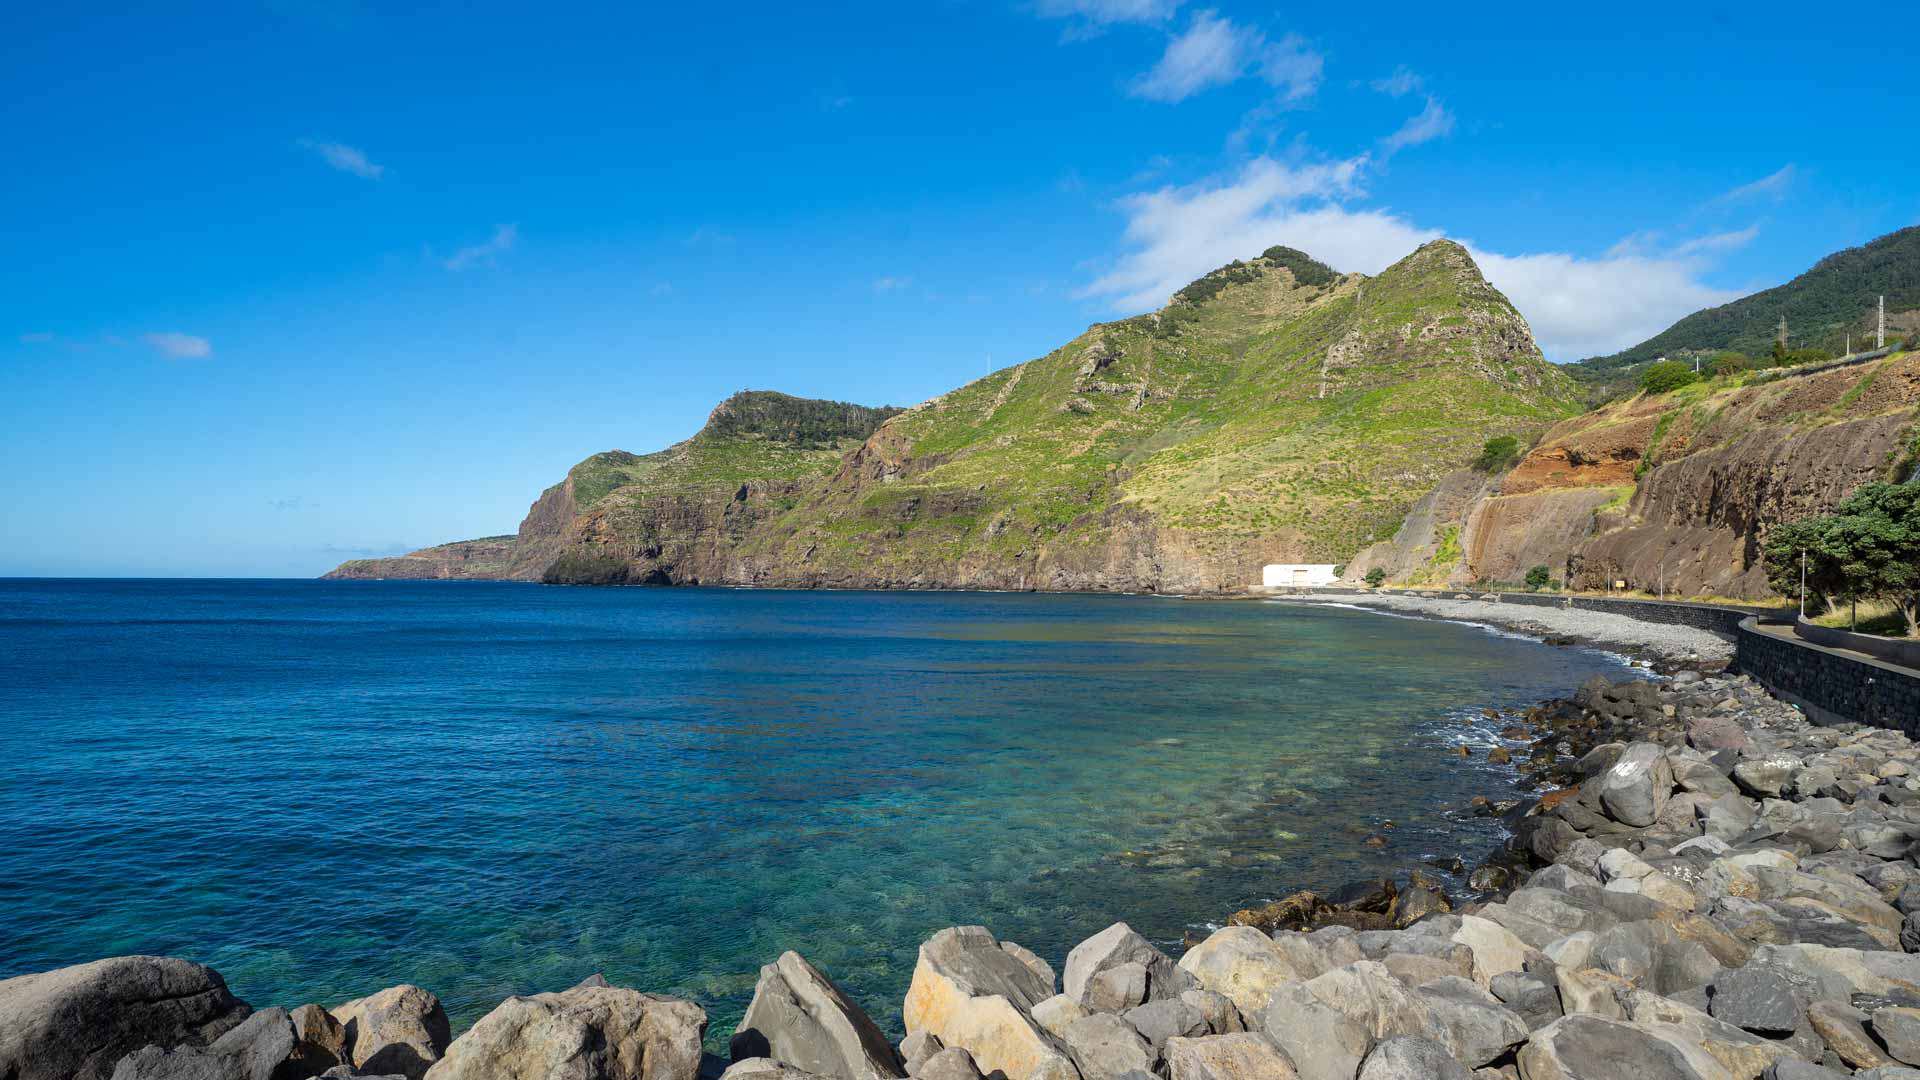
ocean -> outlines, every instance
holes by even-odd
[[[707,1007],[718,1046],[750,998],[759,966],[792,948],[825,970],[894,1034],[918,943],[943,926],[979,923],[1059,964],[1073,944],[1120,918],[1176,955],[1183,935],[1258,901],[1399,870],[1426,856],[1484,856],[1501,838],[1494,821],[1446,811],[1514,788],[1509,771],[1447,750],[1498,742],[1482,707],[1516,708],[1623,669],[1619,659],[1463,626],[1330,607],[1119,596],[569,588],[466,582],[3,580],[0,596],[0,978],[125,953],[171,954],[210,964],[253,1005],[333,1004],[405,981],[436,991],[459,1031],[510,994],[562,989],[597,971],[618,985],[691,997]]]

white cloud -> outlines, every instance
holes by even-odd
[[[1758,236],[1759,225],[1755,224],[1743,229],[1704,235],[1682,242],[1673,249],[1672,254],[1678,256],[1722,253],[1741,249]]]
[[[328,165],[338,171],[345,172],[365,179],[376,180],[382,177],[385,167],[371,161],[364,151],[350,145],[307,138],[299,140],[299,145],[314,152]]]
[[[1161,23],[1175,14],[1181,0],[1037,0],[1034,10],[1042,18],[1078,18],[1095,27],[1119,23]]]
[[[1423,110],[1415,116],[1410,118],[1397,130],[1382,141],[1384,155],[1390,156],[1407,147],[1421,144],[1446,136],[1454,130],[1455,117],[1436,97],[1428,96]]]
[[[1372,81],[1370,85],[1376,91],[1397,98],[1405,96],[1410,93],[1423,89],[1424,81],[1422,77],[1405,66],[1400,66],[1388,77]]]
[[[1129,196],[1119,204],[1127,219],[1125,238],[1131,249],[1078,295],[1108,299],[1116,310],[1131,312],[1155,308],[1191,280],[1236,258],[1247,258],[1277,243],[1301,249],[1339,270],[1375,274],[1444,232],[1415,224],[1385,208],[1354,207],[1368,161],[1364,156],[1335,162],[1291,166],[1261,156],[1231,176]],[[1559,361],[1612,352],[1643,340],[1696,309],[1725,302],[1738,295],[1710,287],[1699,280],[1714,245],[1660,255],[1610,253],[1597,259],[1562,253],[1508,255],[1488,251],[1466,243],[1489,280],[1506,294],[1529,321],[1546,354]]]
[[[1758,180],[1733,188],[1720,197],[1721,201],[1739,201],[1759,197],[1777,199],[1783,196],[1796,179],[1797,167],[1790,163],[1775,172]]]
[[[450,271],[459,272],[476,265],[491,265],[497,255],[512,249],[517,241],[517,226],[513,224],[497,225],[491,237],[483,243],[461,248],[443,261],[443,266]]]
[[[1289,35],[1278,42],[1270,42],[1259,30],[1241,26],[1209,9],[1196,12],[1187,29],[1171,38],[1162,57],[1151,70],[1135,79],[1129,92],[1152,101],[1179,102],[1209,88],[1233,82],[1252,72],[1280,91],[1281,101],[1298,102],[1317,90],[1324,68],[1324,59],[1296,35]]]
[[[874,290],[881,293],[897,291],[909,287],[914,279],[909,277],[884,276],[873,281]]]
[[[211,343],[205,338],[179,332],[151,332],[142,336],[142,341],[168,357],[180,359],[195,359],[209,357],[212,353]]]

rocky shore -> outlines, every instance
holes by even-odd
[[[1519,803],[1480,805],[1509,824],[1513,840],[1454,896],[1432,867],[1318,896],[1307,892],[1239,912],[1175,960],[1120,922],[1073,948],[1059,973],[1032,952],[976,926],[943,929],[922,944],[903,1012],[907,1037],[896,1045],[826,974],[791,952],[765,967],[725,1062],[702,1052],[707,1016],[697,1004],[591,980],[565,991],[510,998],[456,1039],[431,992],[401,985],[343,1005],[249,1009],[213,970],[181,959],[129,956],[0,981],[0,1077],[15,1080],[299,1080],[313,1076],[464,1080],[810,1080],[977,1080],[1426,1080],[1816,1079],[1847,1075],[1920,1080],[1920,901],[1920,749],[1896,731],[1813,725],[1745,679],[1685,670],[1665,682],[1591,682],[1573,697],[1503,718],[1512,761],[1540,794]]]

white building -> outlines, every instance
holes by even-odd
[[[1337,579],[1335,564],[1268,564],[1263,567],[1262,584],[1267,587],[1305,587],[1333,585]]]

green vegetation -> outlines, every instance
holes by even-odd
[[[1752,359],[1745,354],[1735,351],[1725,351],[1716,355],[1708,362],[1707,369],[1713,377],[1724,379],[1752,369],[1754,365]]]
[[[1537,592],[1551,585],[1551,571],[1546,565],[1535,565],[1528,570],[1525,577],[1525,583],[1529,590]]]
[[[1316,287],[1332,284],[1341,276],[1327,265],[1298,250],[1289,247],[1276,245],[1262,253],[1261,258],[1288,269],[1300,285]]]
[[[1502,435],[1486,441],[1481,452],[1471,465],[1475,470],[1489,474],[1503,471],[1519,460],[1522,455],[1521,447],[1518,439],[1510,435]]]
[[[891,407],[870,407],[837,401],[806,399],[769,391],[742,391],[730,397],[713,411],[702,434],[714,438],[756,437],[809,449],[834,448],[847,439],[866,439],[883,421],[902,410]]]
[[[1799,596],[1803,572],[1807,590],[1831,605],[1844,601],[1867,599],[1885,601],[1900,613],[1908,636],[1920,637],[1920,484],[1870,483],[1859,488],[1830,514],[1775,526],[1765,544],[1770,586],[1784,596]]]
[[[1382,568],[1376,567],[1369,570],[1363,579],[1369,587],[1378,588],[1383,585],[1386,579],[1386,571]]]
[[[1642,372],[1639,380],[1642,389],[1649,394],[1665,394],[1696,382],[1698,377],[1689,365],[1676,360],[1664,360],[1650,365]]]
[[[1726,304],[1693,313],[1647,341],[1612,356],[1591,358],[1569,366],[1574,377],[1588,383],[1615,383],[1634,369],[1661,356],[1678,356],[1733,349],[1752,355],[1770,354],[1782,317],[1786,318],[1792,340],[1837,353],[1850,331],[1858,342],[1878,296],[1885,295],[1889,313],[1920,309],[1920,225],[1882,236],[1866,245],[1832,254],[1788,283]]]

